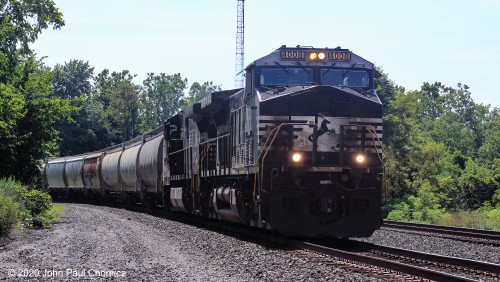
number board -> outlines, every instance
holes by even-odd
[[[281,59],[292,60],[302,60],[306,58],[305,55],[305,51],[281,51],[280,55]]]
[[[347,52],[329,52],[328,55],[328,59],[332,61],[346,61],[351,60],[351,53]]]

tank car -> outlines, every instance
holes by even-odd
[[[374,88],[374,77],[378,74],[373,64],[347,49],[338,48],[283,47],[255,61],[245,69],[245,88],[212,93],[166,120],[162,126],[154,131],[118,147],[106,149],[91,158],[87,156],[79,163],[84,166],[91,161],[97,170],[93,184],[94,190],[160,206],[173,212],[183,212],[214,219],[274,230],[285,236],[316,237],[358,237],[369,236],[381,226],[382,130],[382,104]],[[70,158],[49,161],[45,168],[50,188],[71,190],[73,186],[90,185],[85,179],[72,186],[60,166],[62,161],[67,165],[79,162]]]

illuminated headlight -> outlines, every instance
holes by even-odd
[[[297,152],[296,152],[292,154],[292,158],[293,162],[297,163],[301,161],[302,159],[302,154]]]
[[[355,157],[355,162],[358,164],[364,164],[366,161],[366,156],[363,154],[357,154]]]
[[[310,52],[309,55],[309,59],[310,61],[323,60],[326,58],[326,54],[323,52]]]

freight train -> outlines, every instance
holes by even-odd
[[[338,48],[289,47],[282,46],[275,51],[255,61],[245,68],[245,88],[214,92],[169,118],[157,129],[119,145],[96,152],[70,157],[61,157],[47,160],[43,170],[51,193],[62,195],[77,195],[90,198],[98,197],[163,208],[171,212],[187,213],[207,218],[237,223],[275,231],[284,236],[311,237],[368,237],[381,226],[381,203],[383,168],[382,157],[382,104],[375,90],[374,78],[379,74],[373,64],[347,49]]]

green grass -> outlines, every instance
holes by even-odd
[[[493,230],[500,231],[500,209],[491,209],[487,210],[465,211],[449,212],[445,214],[437,224],[443,225],[450,226],[457,226],[478,229]]]
[[[65,206],[58,204],[51,204],[49,209],[40,214],[35,217],[31,218],[30,226],[36,228],[50,228],[54,225],[52,224],[62,218],[61,212],[64,210]]]
[[[51,222],[58,221],[62,218],[61,212],[66,208],[64,205],[58,204],[52,204],[51,208],[48,212]]]

